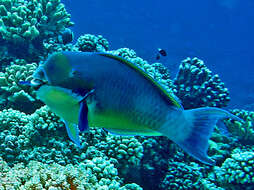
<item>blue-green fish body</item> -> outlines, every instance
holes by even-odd
[[[218,119],[229,117],[236,119],[238,118],[223,110],[216,108],[202,108],[190,110],[183,110],[182,106],[173,95],[168,92],[156,81],[144,71],[134,64],[122,58],[109,54],[97,53],[63,52],[51,55],[45,63],[38,68],[34,75],[34,83],[39,83],[37,92],[37,96],[57,114],[65,120],[68,133],[70,137],[75,143],[79,145],[79,130],[85,131],[92,127],[97,127],[104,128],[112,133],[123,135],[166,136],[180,146],[191,155],[203,162],[211,165],[213,161],[207,157],[208,140],[215,124]]]

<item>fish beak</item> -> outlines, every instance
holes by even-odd
[[[36,78],[31,81],[31,86],[36,90],[37,90],[43,85],[47,84],[47,82],[39,79],[37,79]]]
[[[33,87],[36,91],[37,90],[42,86],[46,84],[47,84],[47,82],[36,78],[35,78],[30,81],[20,81],[19,84],[22,85]]]

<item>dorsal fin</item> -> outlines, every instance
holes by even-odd
[[[139,73],[143,76],[155,86],[161,93],[161,94],[169,100],[172,101],[169,103],[173,103],[176,107],[182,108],[182,106],[180,102],[179,102],[177,98],[173,98],[176,96],[170,93],[157,81],[145,71],[140,67],[137,64],[133,63],[122,57],[118,56],[108,53],[98,53],[99,55],[114,59],[126,65],[132,69]]]

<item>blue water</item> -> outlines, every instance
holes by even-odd
[[[153,0],[139,1],[135,0],[121,1],[90,0],[80,1],[76,1],[64,0],[63,2],[76,25],[72,28],[76,37],[87,33],[103,35],[110,43],[110,49],[116,49],[122,47],[128,47],[133,49],[143,58],[152,62],[155,62],[156,49],[159,47],[168,51],[168,57],[160,60],[173,71],[177,68],[181,60],[189,56],[192,57],[196,56],[204,60],[207,66],[214,72],[219,74],[222,80],[230,90],[232,100],[229,106],[234,107],[245,106],[254,103],[254,89],[253,85],[254,77],[253,67],[254,57],[253,51],[254,37],[254,27],[253,23],[254,17],[254,1],[250,0],[241,1],[239,0],[197,0],[193,1],[185,0],[176,1],[168,0],[163,0],[157,1]]]

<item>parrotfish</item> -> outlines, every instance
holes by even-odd
[[[239,120],[239,118],[224,110],[218,108],[206,107],[188,110],[184,110],[179,100],[174,95],[169,92],[157,81],[140,67],[133,63],[123,58],[107,53],[71,52],[60,52],[50,55],[46,61],[38,67],[33,76],[33,80],[28,84],[35,88],[37,97],[48,106],[54,112],[65,121],[67,132],[71,140],[80,147],[79,131],[84,132],[89,131],[89,127],[103,128],[109,132],[118,135],[124,135],[161,136],[165,136],[177,144],[187,153],[202,162],[211,165],[216,162],[207,156],[208,142],[214,127],[217,121],[224,118],[231,118],[235,120]]]

